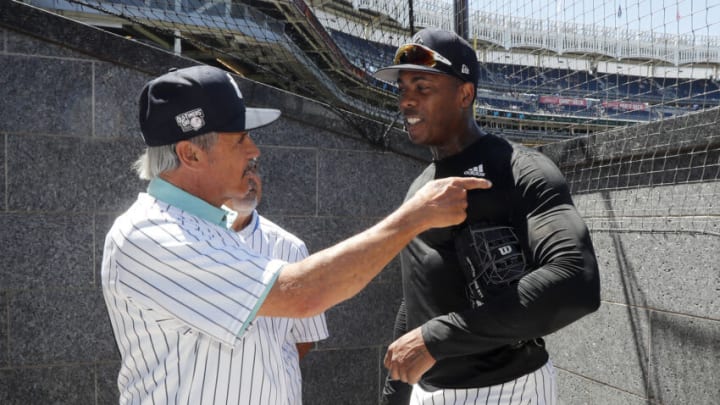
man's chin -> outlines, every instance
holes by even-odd
[[[412,128],[408,129],[408,136],[411,142],[415,143],[416,144],[423,144],[424,136],[424,134],[420,131],[416,129]]]
[[[257,207],[258,203],[257,199],[254,195],[250,198],[246,197],[241,200],[236,200],[232,202],[232,207],[234,211],[241,215],[248,215],[252,213]]]

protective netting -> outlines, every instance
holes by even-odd
[[[708,111],[688,114],[671,120],[656,121],[627,128],[619,128],[608,131],[600,137],[579,137],[543,148],[560,164],[570,187],[575,202],[592,231],[665,234],[683,234],[720,236],[720,135],[718,128],[720,109],[716,108]],[[695,246],[701,255],[707,247],[698,242]],[[716,275],[720,275],[714,265]]]
[[[423,27],[434,26],[461,32],[475,48],[482,65],[476,108],[478,120],[487,130],[533,145],[599,131],[611,131],[602,142],[567,144],[564,156],[559,157],[578,202],[593,229],[664,230],[675,232],[683,230],[718,235],[717,207],[720,164],[720,136],[718,130],[720,95],[720,0],[553,0],[250,0],[23,0],[29,3],[235,72],[265,83],[398,126],[396,87],[372,78],[373,71],[392,62],[395,49]],[[588,167],[586,157],[591,149],[594,161]]]
[[[395,48],[422,27],[435,26],[458,31],[472,43],[482,64],[476,116],[490,131],[501,132],[509,137],[538,143],[620,126],[664,119],[720,105],[720,83],[717,76],[720,59],[720,3],[716,0],[555,1],[403,0],[263,0],[24,0],[30,4],[51,9],[85,21],[223,67],[256,80],[386,121],[394,119],[396,107],[395,86],[375,80],[371,74],[379,67],[391,63]]]
[[[397,92],[393,84],[375,80],[371,75],[377,68],[391,63],[396,48],[422,27],[435,26],[461,32],[476,49],[482,68],[478,94],[477,117],[487,129],[529,143],[540,143],[616,127],[661,120],[720,105],[720,83],[717,76],[720,59],[720,3],[716,0],[632,0],[613,1],[573,0],[538,1],[494,0],[276,0],[254,1],[220,0],[23,0],[84,21],[240,73],[252,79],[388,122],[395,118]]]

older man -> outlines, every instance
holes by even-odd
[[[266,340],[262,330],[253,323],[257,316],[304,317],[315,315],[358,293],[413,237],[430,228],[453,225],[464,221],[468,190],[491,187],[487,180],[451,178],[429,183],[385,219],[363,232],[294,264],[267,258],[250,250],[239,235],[227,227],[226,211],[220,208],[226,200],[242,198],[248,191],[247,164],[260,154],[247,131],[272,123],[280,114],[279,110],[246,108],[240,91],[229,73],[206,65],[172,71],[146,83],[140,98],[140,126],[147,149],[135,165],[140,177],[150,180],[147,193],[141,193],[135,203],[115,221],[106,238],[102,268],[102,283],[104,296],[122,360],[118,380],[121,404],[288,404],[288,382],[282,370],[281,339]]]

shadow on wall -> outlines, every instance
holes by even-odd
[[[612,203],[612,197],[609,191],[604,191],[600,193],[605,204],[606,211],[610,216],[611,231],[610,235],[616,255],[617,266],[620,275],[623,294],[627,303],[627,310],[635,348],[639,362],[639,366],[642,376],[643,391],[646,397],[650,397],[648,382],[649,375],[648,336],[644,336],[641,320],[650,318],[650,312],[647,308],[647,299],[641,287],[631,263],[627,258],[626,253],[620,234],[628,231],[617,227],[617,222],[614,214],[615,210]]]

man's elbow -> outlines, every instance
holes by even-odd
[[[564,282],[562,282],[565,299],[566,308],[578,318],[582,317],[598,310],[601,302],[600,293],[600,280],[597,262],[593,255],[586,255],[582,257],[578,255],[571,260],[567,260],[558,267],[563,269],[563,276]]]
[[[600,284],[599,279],[593,283],[592,288],[592,292],[593,293],[589,294],[590,298],[589,303],[588,301],[589,312],[594,312],[598,310],[601,304]]]
[[[584,278],[582,298],[582,305],[588,314],[596,311],[599,309],[601,302],[599,269],[598,268],[597,262],[594,258],[591,260],[587,260],[585,264]]]
[[[601,303],[599,291],[595,292],[594,291],[584,295],[579,304],[578,307],[583,313],[583,316],[594,312],[598,310]]]

